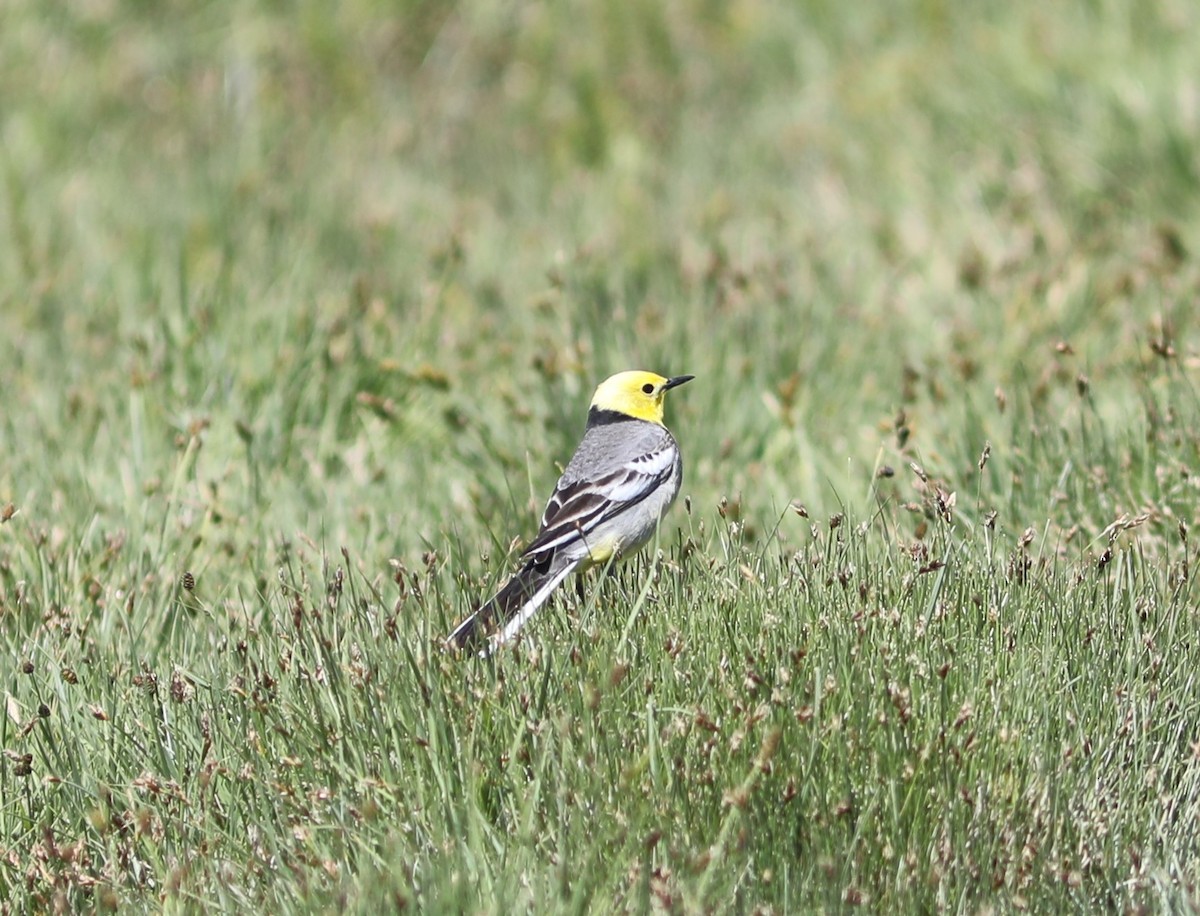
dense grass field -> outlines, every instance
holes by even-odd
[[[1058,3],[764,2],[207,4],[12,0],[0,21],[0,910],[560,912],[1200,912],[1200,894],[1200,7],[1186,0],[1064,0]],[[439,638],[504,578],[579,434],[593,385],[625,367],[698,376],[666,405],[686,459],[685,495],[639,560],[569,589],[494,663],[445,654]]]

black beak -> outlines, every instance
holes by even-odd
[[[682,375],[669,378],[663,388],[664,391],[674,388],[694,379],[695,375]]]

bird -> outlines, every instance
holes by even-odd
[[[641,369],[615,373],[598,386],[589,405],[584,435],[548,499],[537,536],[521,554],[522,566],[492,597],[455,627],[445,640],[452,649],[460,650],[484,644],[478,654],[483,657],[512,640],[571,573],[625,558],[649,541],[680,491],[683,469],[680,448],[664,422],[665,393],[695,378],[691,375],[664,376]]]

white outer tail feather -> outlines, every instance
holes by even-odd
[[[479,652],[479,657],[486,658],[496,649],[512,641],[521,629],[545,602],[566,577],[573,572],[578,563],[566,565],[546,580],[511,619],[507,621],[501,630],[490,638],[487,646]]]
[[[480,658],[486,658],[502,646],[513,641],[520,630],[534,615],[565,579],[578,568],[582,560],[566,563],[550,574],[520,606],[516,613],[506,620],[495,622],[503,624],[501,629],[489,636],[482,649],[477,653]],[[459,623],[446,638],[447,645],[454,646],[471,641],[471,635],[478,626],[487,626],[492,613],[490,606],[498,600],[502,602],[504,593],[526,570],[516,574],[504,587],[478,610]],[[486,615],[481,621],[480,614]]]

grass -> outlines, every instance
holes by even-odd
[[[364,1],[336,6],[10,3],[0,35],[0,678],[0,888],[6,912],[58,909],[780,912],[1200,910],[1200,656],[1196,590],[1200,404],[1197,12],[1183,1],[830,6],[826,4],[414,4],[402,11]],[[492,664],[446,656],[438,638],[502,579],[577,438],[592,385],[630,366],[698,376],[667,405],[687,462],[685,493],[652,549],[612,578],[591,577],[531,624],[530,639]]]

